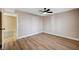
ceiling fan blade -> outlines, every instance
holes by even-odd
[[[54,13],[52,11],[50,12],[46,12],[49,13]]]
[[[44,12],[46,12],[50,10],[46,8],[45,9],[44,7]]]
[[[50,11],[50,9],[47,9],[46,12]]]
[[[46,8],[43,9],[46,10]]]

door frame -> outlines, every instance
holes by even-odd
[[[2,48],[2,11],[0,11],[0,51]]]
[[[10,13],[2,12],[2,18],[3,20],[3,15],[11,16],[15,16],[16,18],[16,41],[18,37],[18,15],[16,14]],[[3,46],[4,44],[2,41],[2,49],[5,47]],[[2,40],[3,42],[3,37]]]

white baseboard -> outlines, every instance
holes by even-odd
[[[76,38],[67,36],[56,34],[51,33],[47,32],[45,32],[43,33],[48,33],[49,34],[58,36],[70,39],[79,41],[79,38]]]
[[[57,34],[46,32],[43,33],[47,33],[49,34],[58,36],[70,39],[79,41],[79,38],[77,38],[66,36]],[[25,35],[17,38],[19,39],[31,36],[37,34],[41,33],[43,32],[36,32],[38,33],[34,33],[27,35]]]
[[[31,36],[36,34],[43,33],[41,32],[36,32],[38,33],[34,33],[26,35],[19,37],[17,38],[19,39]]]

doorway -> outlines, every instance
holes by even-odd
[[[16,15],[6,14],[8,13],[3,13],[2,18],[2,27],[4,30],[2,32],[2,49],[7,49],[8,48],[7,45],[9,45],[10,42],[12,46],[16,40],[16,31],[17,27],[16,29],[17,25],[16,27],[17,20],[17,16]]]

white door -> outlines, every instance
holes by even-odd
[[[4,30],[2,32],[2,42],[3,44],[2,45],[3,49],[7,49],[9,44],[10,44],[10,45],[14,43],[15,40],[16,42],[16,22],[17,24],[16,20],[17,22],[17,17],[12,15],[4,14],[2,16],[2,28],[4,28]]]

